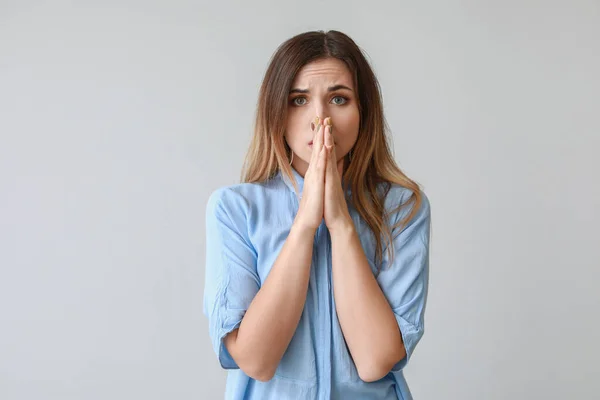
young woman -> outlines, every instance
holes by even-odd
[[[241,184],[219,188],[211,194],[207,204],[206,265],[204,312],[208,316],[213,347],[223,368],[229,369],[226,390],[226,399],[307,399],[412,399],[402,371],[423,334],[429,269],[430,205],[423,191],[396,166],[388,142],[378,81],[356,43],[341,31],[302,33],[284,42],[272,57],[260,90],[255,129]]]

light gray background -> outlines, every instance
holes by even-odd
[[[202,308],[205,203],[212,189],[236,182],[250,137],[258,87],[271,54],[279,44],[296,33],[314,29],[337,29],[348,33],[367,52],[381,83],[399,165],[424,187],[431,200],[434,220],[430,285],[425,334],[405,372],[415,399],[599,399],[598,371],[600,327],[600,161],[600,1],[325,2],[254,1],[231,3],[180,1],[0,1],[0,10],[0,396],[2,400],[81,399],[222,399],[225,377],[212,352]]]

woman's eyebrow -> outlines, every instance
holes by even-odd
[[[337,91],[335,90],[345,89],[350,91],[354,91],[352,89],[347,86],[339,84],[340,85],[335,85],[328,88],[328,92]],[[289,94],[296,93],[307,93],[311,92],[307,89],[304,89],[294,88],[290,90]]]

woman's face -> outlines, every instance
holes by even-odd
[[[311,160],[313,132],[310,124],[319,116],[322,121],[327,117],[331,118],[333,128],[332,132],[336,150],[338,170],[342,174],[343,158],[353,147],[357,139],[360,121],[359,110],[351,73],[343,61],[333,58],[328,58],[309,63],[298,72],[292,84],[288,99],[288,115],[285,138],[294,155],[292,165],[303,177]]]

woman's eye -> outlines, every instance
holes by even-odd
[[[307,100],[303,97],[297,97],[292,100],[292,101],[294,105],[296,105],[300,106],[305,104],[304,102],[300,103],[297,101],[300,100],[306,101]]]
[[[334,103],[337,105],[342,105],[346,103],[347,101],[347,99],[341,96],[337,96],[333,98]],[[338,102],[334,101],[337,99],[341,101]]]
[[[298,106],[302,106],[306,104],[308,100],[304,97],[297,97],[291,100],[291,101],[293,105]],[[347,103],[348,99],[342,96],[335,96],[332,100],[333,103],[337,105],[343,105]]]

